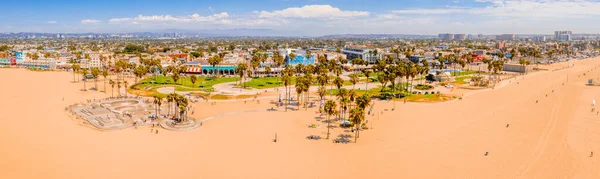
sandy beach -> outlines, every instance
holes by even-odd
[[[80,91],[84,83],[72,83],[72,72],[34,72],[23,69],[0,69],[0,142],[0,178],[85,178],[89,179],[120,178],[322,178],[564,178],[600,178],[600,115],[591,111],[591,99],[600,99],[600,87],[586,86],[587,80],[600,78],[600,58],[578,61],[570,61],[576,66],[564,69],[566,63],[543,66],[549,70],[518,77],[495,89],[471,92],[464,99],[445,103],[396,103],[396,109],[392,111],[393,102],[376,101],[371,115],[366,118],[372,128],[361,132],[357,143],[338,144],[326,139],[326,123],[317,120],[316,108],[273,112],[242,112],[256,110],[265,110],[274,106],[266,99],[259,104],[253,101],[219,102],[214,106],[206,102],[199,102],[194,105],[194,119],[203,119],[231,112],[241,113],[217,117],[205,122],[199,129],[181,132],[162,130],[157,134],[150,132],[150,128],[144,127],[113,131],[99,131],[83,126],[63,109],[71,104],[110,96],[110,86],[107,93],[92,91]],[[332,137],[354,134],[341,128],[333,128]],[[322,140],[307,140],[310,135],[323,136]],[[308,128],[311,123],[320,124],[320,128]],[[93,86],[94,82],[88,82],[87,87]],[[272,142],[276,134],[278,142]],[[99,80],[98,87],[103,88]],[[590,157],[592,151],[597,154]]]

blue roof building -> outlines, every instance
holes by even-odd
[[[307,58],[303,56],[298,55],[293,59],[291,59],[291,61],[289,56],[286,56],[286,60],[285,58],[286,64],[294,66],[295,65],[301,64],[306,65],[313,64],[315,63],[315,59],[313,54],[310,55],[312,56],[311,58]]]

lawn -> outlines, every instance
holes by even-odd
[[[261,77],[257,78],[253,78],[248,82],[244,82],[243,85],[244,86],[248,88],[262,89],[269,88],[281,87],[283,86],[283,82],[281,81],[281,77]],[[291,82],[290,86],[294,86],[297,77],[293,76],[291,80]],[[343,86],[347,86],[352,85],[352,83],[348,80],[344,80]],[[313,76],[313,82],[312,86],[317,86],[316,78],[317,77]],[[335,78],[336,77],[330,76],[330,86],[334,84],[331,84]]]
[[[356,92],[359,96],[364,94],[367,93],[372,96],[377,96],[381,94],[381,87],[376,87],[378,88],[372,88],[368,90],[361,90],[355,89]],[[334,87],[334,89],[329,89],[327,90],[327,94],[336,95],[338,94],[338,89]],[[391,85],[388,85],[383,92],[384,93],[390,93],[392,92],[392,88]],[[395,93],[400,93],[398,92],[404,91],[404,89],[400,89],[401,87],[397,85],[396,84],[396,89]],[[353,88],[348,88],[348,90],[351,90]]]
[[[470,76],[460,76],[455,78],[455,82],[453,83],[458,84],[466,84],[469,83],[465,81],[468,79],[470,80],[472,77]]]
[[[142,80],[131,88],[144,89],[153,89],[161,87],[169,86],[173,86],[178,91],[205,91],[209,92],[213,90],[213,85],[222,83],[239,81],[238,77],[219,78],[203,77],[197,77],[197,81],[193,84],[191,81],[190,77],[183,77],[179,79],[176,84],[173,80],[171,76],[157,76],[155,77],[148,77]]]

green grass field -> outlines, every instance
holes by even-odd
[[[248,88],[262,89],[269,88],[281,87],[283,86],[283,82],[281,81],[281,77],[262,77],[258,78],[254,78],[248,82],[244,82],[243,85],[244,86]],[[343,86],[347,86],[352,85],[352,83],[348,80],[344,80]],[[293,75],[291,83],[291,86],[295,85],[295,82],[297,77]],[[313,75],[313,82],[312,86],[317,86],[316,78]],[[336,77],[331,76],[330,77],[330,84],[335,78]]]
[[[460,76],[455,78],[456,81],[453,83],[460,84],[467,84],[466,80],[469,79],[471,79],[471,76]]]
[[[178,91],[206,91],[211,92],[213,85],[222,83],[239,81],[240,78],[236,77],[222,78],[198,77],[196,82],[193,84],[190,79],[190,77],[181,78],[175,83],[172,78],[173,77],[167,76],[158,76],[154,77],[148,77],[142,80],[134,87],[140,89],[156,88],[168,86],[173,86]]]

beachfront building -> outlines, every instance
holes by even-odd
[[[31,59],[25,60],[19,65],[30,68],[52,69],[56,69],[56,62],[54,58],[39,58],[41,59],[33,60]]]
[[[92,53],[88,53],[90,59],[89,63],[91,63],[88,65],[92,68],[94,67],[101,68],[106,67],[108,63],[109,57],[110,56],[115,53],[109,52],[90,52]]]
[[[188,62],[189,56],[188,54],[182,53],[175,53],[167,55],[173,60],[173,59],[179,62],[179,63],[183,63]]]
[[[373,47],[363,46],[348,46],[343,49],[342,53],[346,55],[346,57],[350,62],[352,59],[359,58],[367,62],[370,64],[375,64],[377,60],[381,58],[381,54],[379,53],[375,54],[371,53],[375,50]]]
[[[322,56],[326,58],[328,60],[326,61],[336,60],[341,58],[342,59],[347,59],[347,55],[340,53],[334,52],[320,51],[316,51],[314,52],[310,51],[315,55],[315,59],[319,59]],[[349,60],[348,64],[351,63]]]
[[[6,66],[10,65],[14,65],[13,64],[10,58],[0,58],[0,65]]]
[[[284,63],[288,65],[294,66],[300,64],[307,65],[316,63],[315,62],[315,54],[312,54],[311,52],[311,56],[309,58],[305,57],[307,54],[305,50],[297,49],[282,49],[284,50],[280,50],[280,54],[284,56],[285,56],[285,58]],[[290,56],[288,56],[292,53],[294,53],[296,55],[294,59],[290,59]]]
[[[214,74],[225,75],[236,75],[235,70],[237,67],[236,65],[232,65],[230,64],[213,66],[207,63],[195,62],[189,62],[184,64],[185,67],[186,65],[186,69],[185,73],[191,74],[210,75]]]

